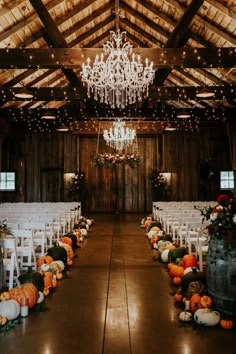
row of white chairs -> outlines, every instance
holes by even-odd
[[[208,221],[203,220],[199,210],[197,210],[193,207],[196,205],[200,205],[204,206],[209,205],[215,205],[215,202],[201,202],[203,203],[195,202],[175,202],[176,206],[174,208],[172,203],[169,205],[163,204],[162,209],[159,206],[158,211],[158,219],[161,223],[165,232],[171,235],[174,241],[178,242],[180,246],[184,246],[188,249],[188,253],[190,254],[194,253],[197,258],[199,262],[199,266],[200,270],[203,270],[204,263],[203,262],[204,255],[207,254],[208,248],[208,234],[207,229]],[[186,209],[186,205],[188,206]]]
[[[9,287],[9,289],[18,284],[18,278],[20,274],[24,271],[28,270],[30,267],[35,270],[37,269],[36,258],[35,246],[33,234],[33,230],[22,230],[18,229],[16,230],[12,230],[12,236],[4,239],[0,239],[0,245],[2,249],[3,258],[4,274],[4,285]]]
[[[4,272],[5,284],[11,289],[15,284],[18,285],[17,280],[22,271],[27,270],[29,266],[33,269],[37,269],[36,260],[37,258],[43,256],[47,251],[48,247],[52,246],[54,241],[58,241],[61,236],[72,230],[75,224],[79,219],[81,215],[81,208],[75,207],[65,210],[59,215],[55,214],[55,218],[46,220],[42,216],[44,210],[37,209],[37,204],[34,205],[34,212],[29,213],[29,218],[23,219],[21,212],[24,208],[24,203],[13,203],[15,208],[14,212],[5,212],[9,209],[2,206],[6,203],[0,205],[0,220],[7,219],[7,226],[11,228],[12,236],[5,239],[0,239],[0,245],[3,254]],[[17,218],[12,218],[12,214],[17,215]],[[41,218],[35,218],[36,215],[41,216]],[[19,208],[19,204],[23,207]]]

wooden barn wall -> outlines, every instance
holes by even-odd
[[[215,199],[219,191],[219,170],[235,168],[235,139],[234,134],[230,139],[225,125],[224,129],[203,129],[199,132],[168,132],[154,136],[143,135],[138,137],[138,145],[132,149],[139,152],[142,157],[142,165],[136,169],[128,166],[105,167],[101,168],[93,165],[93,159],[97,152],[109,151],[102,138],[98,141],[97,136],[89,135],[76,135],[69,132],[65,133],[53,132],[46,134],[26,134],[25,143],[21,143],[21,151],[19,155],[17,147],[13,148],[10,141],[5,140],[1,146],[2,170],[10,168],[16,170],[19,176],[16,193],[1,193],[1,201],[24,201],[28,202],[37,201],[69,201],[67,190],[67,174],[82,170],[85,174],[85,196],[83,203],[86,211],[91,212],[146,212],[151,211],[152,201],[152,189],[150,175],[152,168],[164,172],[171,172],[171,177],[167,196],[168,200],[186,200]],[[201,164],[209,159],[214,173],[207,185],[202,186],[200,171]]]

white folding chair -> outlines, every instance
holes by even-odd
[[[0,239],[0,246],[2,249],[3,258],[4,274],[3,285],[8,286],[9,289],[13,288],[14,284],[18,285],[17,280],[20,274],[20,271],[18,262],[16,246],[16,242],[15,238],[8,238],[6,239]]]
[[[17,258],[18,256],[20,270],[26,270],[30,267],[35,270],[37,269],[36,259],[35,248],[33,237],[33,229],[29,230],[23,229],[12,229],[12,233],[16,239],[17,240],[16,244]]]

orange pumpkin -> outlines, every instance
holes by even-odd
[[[180,277],[174,277],[172,280],[173,284],[176,285],[180,285],[182,281],[182,278]]]
[[[197,310],[203,308],[203,306],[201,304],[201,300],[202,296],[198,294],[193,294],[195,295],[192,295],[189,301],[189,305],[190,311],[194,313]]]
[[[181,278],[183,277],[184,269],[182,266],[174,265],[173,265],[169,271],[169,276],[172,278],[177,277],[181,277]]]
[[[6,292],[1,293],[0,298],[1,301],[9,300],[11,297],[9,292],[5,291]]]
[[[176,264],[170,262],[170,264],[169,262],[167,266],[168,268],[169,271],[172,267],[173,266]]]
[[[37,301],[38,297],[38,291],[36,287],[31,283],[26,283],[19,287],[13,288],[9,290],[10,297],[15,300],[21,305],[23,305],[24,300],[27,299],[29,308],[30,308],[34,307]]]
[[[153,245],[153,244],[158,242],[158,238],[160,238],[156,235],[154,236],[153,236],[150,242],[151,245]]]
[[[175,302],[179,302],[177,303],[183,302],[183,295],[179,293],[176,293],[174,296],[174,297]]]
[[[209,296],[205,295],[201,297],[201,304],[203,308],[210,308],[212,305],[212,298]]]
[[[188,254],[186,255],[182,258],[182,266],[185,268],[183,269],[194,267],[198,266],[197,265],[197,260],[195,256],[193,255]]]
[[[152,220],[151,219],[147,219],[145,222],[144,227],[147,228],[148,228],[148,227],[152,222]]]
[[[44,272],[44,288],[49,289],[49,290],[53,287],[52,278],[52,273],[50,272]]]
[[[61,238],[60,241],[71,246],[72,248],[72,239],[68,237],[65,236]]]
[[[234,324],[234,321],[230,319],[221,319],[220,322],[220,326],[223,328],[228,330],[233,328]]]
[[[26,283],[21,286],[21,287],[25,294],[28,299],[28,304],[29,308],[30,308],[34,307],[37,302],[38,298],[38,290],[34,284],[30,283]]]
[[[37,267],[40,268],[43,264],[47,263],[45,264],[49,264],[53,262],[53,258],[51,256],[47,255],[46,255],[44,256],[43,256],[37,259]]]

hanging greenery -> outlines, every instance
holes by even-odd
[[[137,153],[128,154],[110,153],[106,153],[102,154],[97,154],[94,160],[94,165],[99,167],[117,165],[123,164],[124,165],[128,165],[132,168],[140,166],[141,162],[141,156]]]

